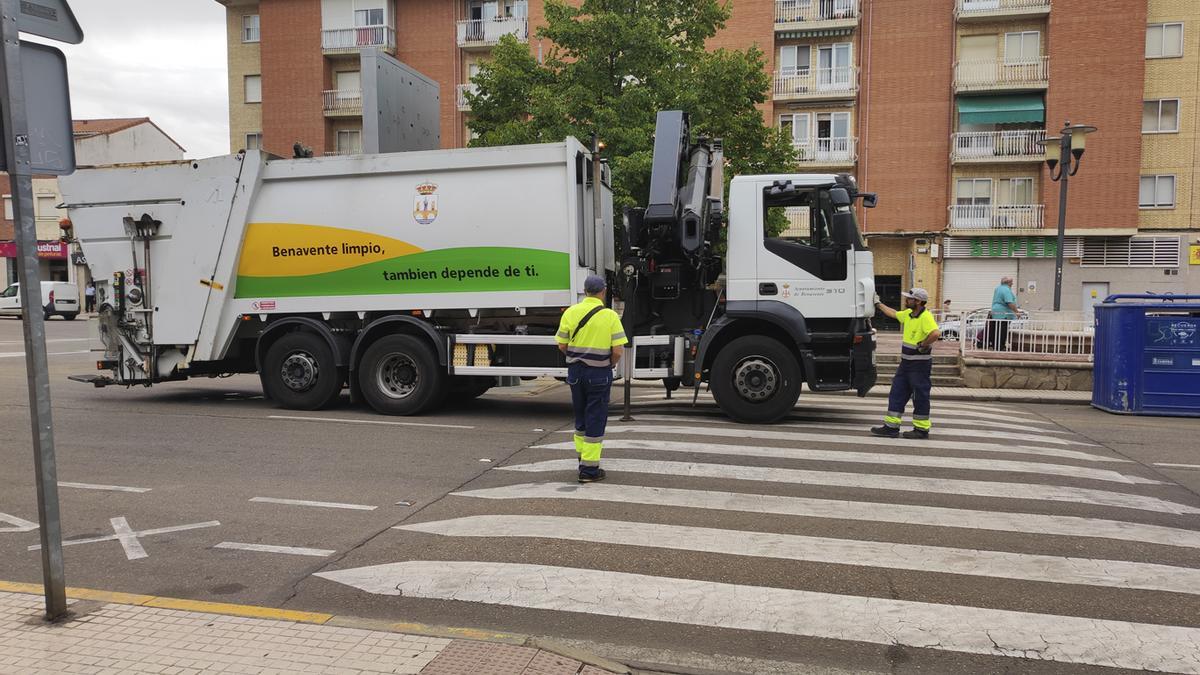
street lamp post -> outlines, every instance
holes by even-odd
[[[1085,150],[1086,136],[1096,131],[1096,127],[1085,125],[1073,125],[1068,120],[1057,137],[1047,137],[1044,142],[1046,163],[1049,168],[1051,180],[1060,183],[1059,213],[1058,217],[1054,296],[1053,308],[1056,313],[1061,310],[1061,299],[1063,268],[1063,252],[1065,244],[1065,230],[1069,179],[1077,173]]]

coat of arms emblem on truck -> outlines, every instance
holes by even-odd
[[[437,185],[427,181],[415,187],[418,193],[415,197],[413,216],[417,223],[424,225],[432,224],[436,219],[438,214],[438,204]]]

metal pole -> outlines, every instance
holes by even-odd
[[[1069,177],[1072,157],[1070,149],[1071,141],[1070,122],[1068,121],[1065,126],[1061,140],[1060,167],[1061,171],[1059,213],[1058,219],[1054,295],[1053,308],[1055,312],[1060,312],[1063,269],[1063,251],[1065,244],[1065,233]]]
[[[20,44],[17,22],[18,0],[3,0],[3,15],[0,19],[0,68],[3,72],[0,88],[6,151],[12,196],[18,271],[36,478],[46,619],[53,622],[66,616],[65,581],[50,393],[37,247],[37,238],[33,209],[32,172],[24,84],[20,66]]]

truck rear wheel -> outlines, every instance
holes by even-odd
[[[340,394],[343,382],[332,350],[321,336],[301,331],[284,334],[270,346],[263,361],[263,382],[267,396],[286,408],[302,410],[318,410],[329,406]]]
[[[713,363],[710,375],[710,384],[715,400],[724,412],[737,422],[762,424],[776,422],[793,409],[799,397],[801,385],[800,367],[794,355],[779,342],[769,337],[750,335],[737,338],[721,349]]]
[[[428,343],[412,335],[387,335],[372,343],[364,354],[358,371],[359,385],[365,400],[378,412],[390,415],[416,415],[443,403],[448,390],[447,375],[439,365],[435,353]]]

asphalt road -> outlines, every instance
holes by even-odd
[[[83,320],[48,325],[64,534],[68,582],[74,586],[516,632],[580,642],[609,656],[748,672],[869,671],[914,672],[1090,672],[1119,668],[1200,671],[1200,464],[1194,420],[1117,417],[1082,407],[934,402],[935,440],[886,443],[865,436],[883,402],[807,395],[787,423],[764,428],[730,424],[703,397],[698,407],[661,400],[659,389],[637,388],[636,423],[611,422],[605,461],[611,479],[588,487],[574,483],[568,396],[560,386],[497,390],[476,401],[421,418],[385,418],[346,403],[321,413],[282,411],[263,401],[254,377],[175,383],[149,389],[93,388],[65,379],[93,368]],[[0,321],[0,579],[39,582],[37,531],[20,531],[37,518],[19,321]]]

